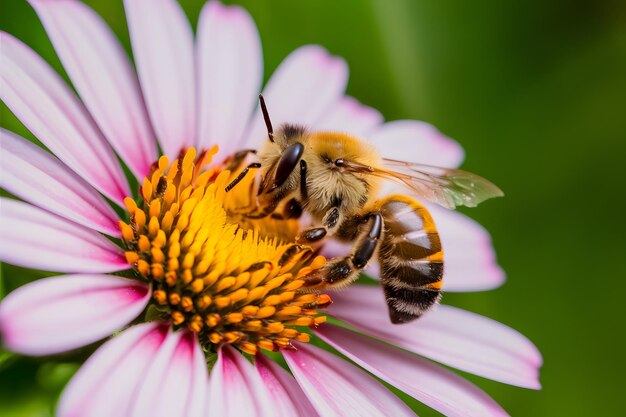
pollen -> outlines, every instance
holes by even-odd
[[[140,187],[140,202],[126,197],[125,204],[129,214],[129,221],[119,223],[127,250],[125,255],[138,277],[152,284],[152,303],[156,310],[176,328],[187,328],[196,333],[205,349],[214,350],[220,344],[232,344],[245,353],[254,354],[259,348],[272,351],[290,347],[293,340],[306,342],[310,339],[306,329],[324,322],[326,317],[318,312],[332,302],[329,296],[301,290],[304,277],[325,265],[325,258],[316,255],[311,247],[294,244],[298,226],[295,220],[264,219],[255,221],[246,219],[243,208],[250,206],[255,198],[253,177],[226,192],[225,188],[234,177],[233,173],[218,164],[207,168],[217,148],[197,154],[193,147],[171,163],[166,156],[162,155]]]

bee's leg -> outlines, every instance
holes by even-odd
[[[252,219],[259,219],[264,218],[268,216],[273,213],[276,207],[275,205],[270,205],[266,206],[260,210],[245,214],[246,217]]]
[[[339,209],[339,204],[337,204],[329,210],[324,216],[322,220],[322,226],[313,227],[305,229],[296,239],[297,242],[305,244],[317,242],[327,236],[333,235],[341,223],[342,215]]]
[[[274,196],[270,199],[268,201],[264,201],[255,211],[245,214],[246,217],[252,219],[259,219],[264,218],[270,215],[275,212],[279,204],[283,199],[284,195],[279,194]]]
[[[291,219],[297,219],[301,217],[303,210],[300,202],[294,198],[288,201],[281,213],[272,213],[272,218],[280,220]]]
[[[307,287],[319,287],[347,285],[355,280],[374,254],[381,240],[384,225],[381,213],[374,212],[365,216],[368,226],[360,235],[357,239],[351,255],[341,258],[336,258],[331,260],[321,269],[303,278]]]
[[[303,244],[306,244],[318,242],[326,236],[328,232],[326,227],[312,227],[304,230],[301,234],[296,237],[296,242]]]
[[[300,162],[300,191],[302,200],[305,201],[308,197],[307,172],[307,165],[306,161],[301,159]]]
[[[245,178],[251,168],[260,168],[262,164],[255,162],[250,164],[242,170],[240,174],[230,183],[225,187],[225,191],[228,192],[231,190],[239,183]]]

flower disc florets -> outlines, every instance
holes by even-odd
[[[303,276],[322,267],[326,259],[314,255],[313,249],[284,241],[282,237],[273,236],[256,227],[243,227],[232,219],[227,208],[250,194],[251,183],[226,193],[225,188],[234,175],[218,166],[202,171],[216,150],[203,152],[196,158],[196,150],[192,148],[170,165],[167,157],[161,157],[149,177],[145,177],[140,193],[144,200],[139,206],[131,197],[124,200],[131,217],[128,223],[119,222],[127,249],[126,256],[138,275],[152,284],[153,303],[159,312],[168,316],[175,327],[186,327],[197,333],[201,343],[208,349],[223,343],[233,344],[243,351],[253,354],[260,348],[273,351],[291,346],[292,339],[307,343],[309,335],[301,331],[303,326],[313,326],[325,321],[326,317],[318,314],[318,309],[330,305],[329,295],[301,291]],[[293,224],[285,224],[286,229],[294,228]]]

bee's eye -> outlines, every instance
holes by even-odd
[[[276,188],[282,185],[293,171],[301,157],[305,146],[300,143],[294,143],[285,149],[279,161],[275,172],[273,188]]]

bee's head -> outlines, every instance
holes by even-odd
[[[272,163],[264,170],[263,177],[259,191],[259,194],[267,194],[272,193],[283,188],[292,188],[291,181],[287,181],[298,166],[304,151],[304,145],[299,142],[295,142],[287,146],[274,157]],[[280,194],[286,194],[285,190]]]
[[[264,146],[259,155],[261,161],[262,171],[262,181],[259,190],[259,195],[270,194],[274,195],[279,194],[284,195],[289,192],[294,185],[287,181],[291,175],[297,168],[304,152],[304,146],[299,139],[306,135],[306,129],[302,126],[290,124],[283,124],[275,134],[272,125],[264,99],[261,94],[259,97],[261,108],[267,129],[269,142]]]

